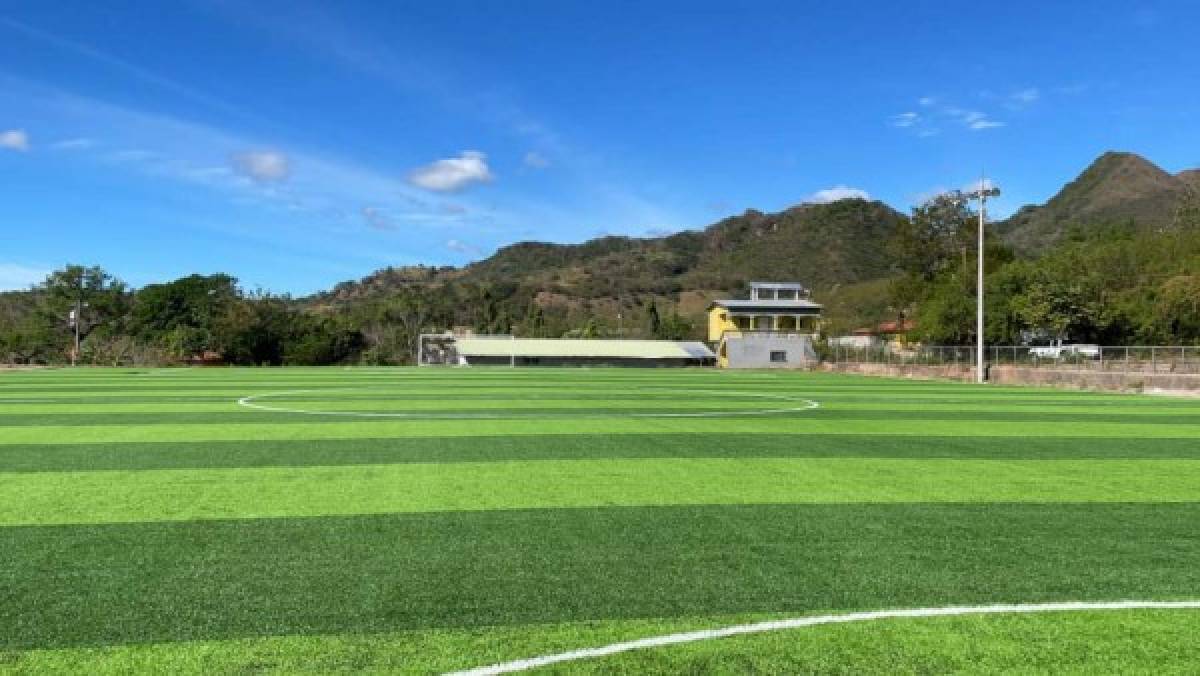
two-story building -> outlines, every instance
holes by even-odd
[[[822,306],[811,301],[808,289],[798,283],[752,282],[749,300],[714,300],[708,308],[708,340],[716,353],[720,367],[738,368],[793,368],[803,366],[817,359],[811,343],[817,333]]]

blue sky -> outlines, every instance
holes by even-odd
[[[1172,172],[1200,165],[1200,9],[1197,3],[1078,2],[946,3],[461,1],[417,2],[3,2],[0,8],[0,288],[22,288],[66,261],[102,265],[136,286],[196,272],[231,272],[247,286],[303,295],[388,265],[464,263],[525,238],[575,243],[605,233],[642,236],[701,226],[748,208],[776,210],[805,201],[864,193],[902,210],[938,190],[964,186],[985,171],[1004,189],[997,213],[1046,199],[1105,149],[1134,150]]]

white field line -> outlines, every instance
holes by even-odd
[[[420,419],[494,419],[572,417],[605,417],[662,418],[684,418],[756,416],[788,413],[812,410],[820,407],[820,403],[814,400],[777,394],[712,390],[687,389],[683,394],[719,394],[725,396],[757,397],[799,403],[799,406],[750,410],[706,411],[700,412],[639,412],[606,414],[602,415],[570,412],[552,413],[547,412],[531,414],[512,413],[506,414],[476,413],[441,414],[434,412],[390,412],[332,411],[297,409],[258,403],[262,399],[299,394],[350,393],[368,391],[380,388],[343,388],[323,390],[294,390],[246,396],[238,399],[236,404],[248,408],[272,412],[325,416]]]
[[[973,615],[1043,613],[1048,612],[1147,609],[1200,609],[1200,601],[1142,601],[1131,600],[1108,602],[1066,602],[1027,604],[1004,604],[887,610],[816,616],[770,621],[651,637],[562,653],[511,661],[462,671],[452,672],[449,676],[488,676],[522,671],[570,661],[597,658],[632,651],[721,638],[822,625],[858,622],[897,618],[916,618]]]

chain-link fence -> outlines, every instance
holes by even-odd
[[[1059,370],[1159,374],[1200,374],[1200,346],[1122,346],[1066,345],[1062,346],[985,346],[985,360],[988,364]],[[976,348],[972,346],[881,345],[863,346],[842,345],[832,340],[819,348],[821,359],[834,363],[860,363],[906,365],[975,365]]]

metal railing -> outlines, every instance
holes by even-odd
[[[1200,346],[1068,346],[1060,348],[1029,346],[986,346],[985,357],[990,365],[1073,371],[1158,374],[1200,374]],[[861,347],[839,345],[833,342],[817,347],[823,361],[834,363],[863,363],[900,365],[973,366],[975,362],[975,348],[970,346],[880,345]]]

